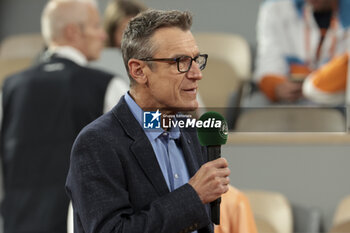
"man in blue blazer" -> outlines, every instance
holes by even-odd
[[[208,162],[205,148],[200,147],[195,129],[185,129],[175,126],[171,128],[161,127],[149,130],[144,122],[146,114],[152,114],[150,122],[161,119],[161,114],[175,114],[179,109],[194,110],[199,106],[196,98],[198,83],[202,78],[201,70],[205,68],[208,55],[200,53],[191,32],[192,16],[187,12],[150,10],[134,18],[129,24],[124,33],[122,45],[123,58],[130,77],[130,90],[111,111],[84,128],[76,140],[72,150],[71,163],[66,185],[68,194],[72,200],[74,212],[74,232],[79,233],[98,233],[111,232],[140,233],[144,232],[155,233],[167,233],[190,232],[205,233],[213,232],[208,204],[219,197],[228,190],[229,176],[230,171],[226,160],[222,158]]]

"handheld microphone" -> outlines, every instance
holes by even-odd
[[[210,127],[205,127],[197,128],[198,135],[200,144],[207,147],[208,159],[210,161],[214,160],[221,157],[221,145],[223,145],[227,142],[228,130],[227,123],[222,115],[213,111],[205,113],[201,116],[199,120],[203,122],[210,121],[221,122],[220,127],[216,124],[206,124]],[[210,203],[211,209],[211,219],[214,224],[219,225],[220,223],[220,209],[221,197],[216,200]]]

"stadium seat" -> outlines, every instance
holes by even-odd
[[[209,55],[207,65],[203,72],[203,78],[199,83],[199,91],[204,103],[207,108],[223,108],[228,106],[229,98],[233,92],[241,89],[243,83],[251,78],[251,54],[249,45],[245,39],[238,35],[233,34],[213,33],[195,33],[194,36],[199,47],[200,53],[206,53]]]
[[[43,49],[45,45],[44,41],[41,35],[39,34],[21,34],[19,35],[9,36],[2,41],[0,45],[0,58],[3,59],[8,59],[29,58],[34,59]]]
[[[349,233],[350,231],[350,195],[346,197],[339,203],[339,204],[335,212],[335,213],[331,230],[329,231],[332,233]]]
[[[235,131],[240,132],[346,132],[346,127],[344,115],[338,109],[322,108],[317,108],[297,107],[293,108],[273,107],[267,108],[249,109],[241,113],[236,123]]]
[[[293,222],[292,218],[292,210],[290,205],[286,197],[281,194],[277,192],[261,191],[263,190],[255,191],[246,190],[244,192],[248,198],[250,202],[252,210],[254,214],[257,229],[259,233],[292,233]]]
[[[0,84],[2,84],[3,80],[8,76],[12,74],[20,71],[28,67],[32,64],[32,59],[30,58],[24,58],[2,59],[0,57]]]

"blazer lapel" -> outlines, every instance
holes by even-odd
[[[135,142],[131,146],[131,150],[138,161],[144,172],[159,194],[161,196],[169,192],[169,190],[157,160],[152,147],[146,135],[141,136],[140,133],[140,137],[136,138]]]
[[[130,149],[133,155],[134,155],[143,171],[158,193],[161,196],[169,192],[169,190],[159,165],[154,152],[152,146],[140,125],[134,117],[129,108],[123,96],[120,101],[116,107],[112,110],[114,114],[121,124],[125,131],[134,141],[131,146]]]
[[[192,139],[188,133],[182,130],[180,139],[181,145],[185,159],[189,174],[191,178],[196,172],[199,168],[198,160],[200,156],[199,157],[197,153],[202,153],[199,151],[197,151],[193,141],[192,140]]]

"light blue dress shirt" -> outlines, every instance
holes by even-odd
[[[181,147],[179,145],[180,131],[179,126],[172,128],[168,131],[161,129],[144,129],[146,135],[151,143],[163,175],[170,191],[172,191],[185,184],[189,181],[189,174],[184,157]],[[128,92],[124,98],[136,120],[139,122],[141,127],[143,127],[143,111],[130,96]]]

